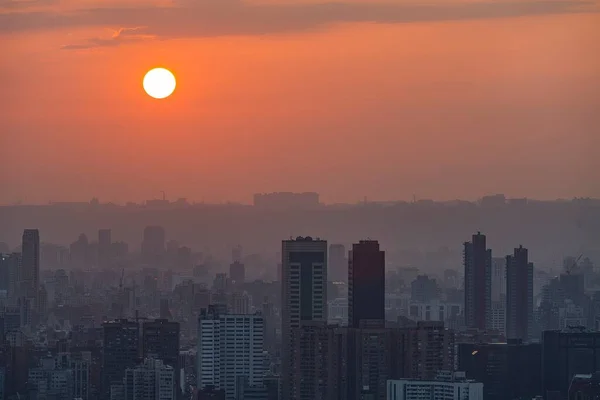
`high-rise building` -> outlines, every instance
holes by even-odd
[[[589,331],[582,328],[571,328],[566,330],[546,331],[542,332],[542,383],[543,387],[542,396],[546,399],[562,399],[567,398],[568,390],[572,379],[575,374],[592,374],[600,370],[600,332]]]
[[[173,389],[175,394],[179,394],[180,388],[179,348],[179,342],[180,324],[177,322],[169,321],[165,319],[156,319],[153,321],[147,321],[143,323],[142,330],[142,354],[144,359],[148,358],[152,358],[160,360],[166,365],[171,366],[174,372]]]
[[[282,349],[282,389],[283,397],[292,400],[292,380],[296,373],[294,369],[297,364],[292,355],[293,340],[292,331],[301,327],[303,323],[318,322],[327,323],[327,241],[305,237],[297,237],[296,239],[284,240],[282,244]]]
[[[102,378],[103,394],[102,398],[109,398],[110,394],[110,389],[112,384],[122,384],[125,372],[129,368],[133,368],[137,365],[139,358],[139,326],[137,322],[125,320],[117,320],[119,321],[108,322],[103,324],[103,335]]]
[[[464,310],[466,327],[484,330],[491,327],[491,296],[492,274],[492,251],[486,247],[486,236],[480,233],[478,233],[472,236],[472,241],[464,243],[464,251],[465,301]]]
[[[233,285],[236,286],[243,285],[245,281],[245,265],[238,261],[234,261],[230,266],[229,271],[229,275]]]
[[[457,370],[465,372],[467,378],[484,383],[484,399],[489,400],[522,399],[526,398],[532,399],[541,394],[541,345],[537,343],[524,343],[519,340],[511,340],[507,343],[461,343],[457,344],[458,354],[458,363]]]
[[[245,377],[250,385],[255,386],[262,385],[265,370],[264,363],[264,320],[260,314],[234,314],[220,313],[217,307],[210,307],[201,311],[199,319],[197,354],[197,386],[201,391],[210,387],[225,390],[226,400],[236,400],[238,381],[240,377]]]
[[[160,226],[148,226],[144,229],[142,246],[141,250],[143,262],[148,265],[158,267],[164,260],[166,248],[165,248],[166,234],[164,228]]]
[[[416,328],[406,328],[405,339],[405,349],[407,355],[404,359],[404,364],[402,376],[414,379],[430,380],[435,379],[439,372],[453,370],[455,359],[455,336],[453,331],[445,328],[443,322],[431,321],[419,321]]]
[[[27,297],[34,299],[34,306],[37,307],[37,301],[39,286],[39,274],[40,252],[40,240],[39,231],[36,229],[25,229],[22,238],[22,256],[21,271],[20,275],[22,294]]]
[[[347,399],[345,388],[347,384],[345,366],[346,346],[344,330],[329,326],[323,321],[305,321],[298,327],[291,330],[291,336],[289,340],[291,344],[290,353],[291,373],[289,377],[289,386],[286,392],[282,393],[282,398],[292,400],[339,399]]]
[[[348,273],[348,326],[358,328],[361,321],[370,325],[383,326],[385,322],[385,252],[380,250],[378,242],[373,240],[362,240],[357,244],[353,244],[352,250],[349,254]]]
[[[328,273],[328,280],[336,282],[343,282],[347,280],[348,276],[348,259],[347,261],[345,246],[342,244],[332,244],[329,246]]]
[[[98,232],[98,263],[100,267],[105,268],[110,267],[111,263],[112,255],[112,250],[111,229],[100,229]]]
[[[150,358],[144,360],[143,364],[129,368],[125,371],[125,375],[121,384],[114,384],[111,393],[110,400],[174,400],[177,398],[173,388],[174,377],[175,373],[172,367],[165,364],[160,360]]]
[[[529,339],[532,335],[533,325],[533,263],[528,262],[528,250],[522,246],[514,249],[514,254],[506,257],[506,281],[507,285],[506,294],[506,334],[508,339],[519,339],[525,341]]]
[[[7,264],[7,275],[8,279],[7,284],[7,295],[12,304],[16,304],[16,300],[20,293],[20,275],[22,267],[22,253],[11,253],[5,261]]]

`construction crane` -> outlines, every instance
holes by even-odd
[[[566,273],[570,275],[573,270],[575,270],[578,266],[579,261],[580,261],[583,256],[583,254],[580,254],[572,264],[566,268]]]

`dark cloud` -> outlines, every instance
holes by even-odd
[[[81,10],[67,14],[44,12],[14,13],[0,14],[0,33],[13,33],[23,31],[102,26],[145,26],[143,34],[161,39],[188,37],[204,37],[234,35],[262,35],[313,30],[337,23],[354,22],[399,23],[497,18],[578,12],[584,7],[593,4],[584,0],[533,1],[529,0],[505,2],[501,1],[433,4],[397,3],[337,3],[278,5],[252,5],[238,0],[199,0],[194,2],[178,3],[173,7],[99,8]],[[113,46],[124,42],[117,39],[92,39],[86,44],[64,46],[68,49]]]

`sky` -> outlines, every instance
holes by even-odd
[[[504,193],[509,197],[551,198],[600,197],[600,48],[600,3],[596,0],[501,1],[493,0],[268,0],[0,0],[0,188],[0,203],[46,203],[50,201],[140,201],[163,196],[210,202],[250,202],[253,193],[279,191],[317,191],[325,202],[354,202],[362,199],[387,200],[421,198],[446,199],[475,199],[485,194]],[[141,82],[146,71],[158,65],[170,69],[177,78],[177,90],[167,99],[155,100],[144,93]]]

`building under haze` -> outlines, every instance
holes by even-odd
[[[514,254],[506,257],[506,282],[507,286],[506,293],[506,335],[508,339],[519,339],[525,341],[531,338],[533,331],[533,264],[528,261],[528,250],[521,246],[514,249]]]
[[[22,295],[34,300],[34,307],[38,307],[39,276],[40,254],[40,240],[39,231],[36,229],[25,229],[22,238],[22,255],[20,276],[21,290]]]
[[[156,267],[161,266],[161,264],[164,260],[166,248],[165,249],[166,235],[164,228],[160,226],[148,226],[144,229],[143,240],[141,248],[142,258],[143,263],[147,265]]]
[[[304,336],[297,332],[293,334],[292,331],[300,329],[304,324],[317,322],[327,324],[327,241],[305,237],[297,237],[296,239],[284,240],[282,244],[282,311],[281,315],[282,325],[282,389],[284,398],[295,399],[293,392],[303,390],[299,388],[292,388],[293,378],[299,374],[298,368],[302,364],[294,356],[292,350],[295,345],[294,339],[301,340]]]
[[[348,276],[348,261],[346,257],[346,252],[344,244],[332,244],[329,246],[328,261],[328,280],[338,282],[343,282],[347,280]]]
[[[492,251],[486,247],[486,236],[480,233],[478,233],[472,236],[472,241],[464,243],[464,258],[465,302],[464,306],[465,322],[466,328],[473,328],[483,330],[491,328],[491,300],[492,278]]]
[[[98,232],[98,263],[99,267],[104,268],[110,267],[111,263],[112,255],[112,250],[111,229],[100,229]]]
[[[348,327],[359,328],[362,321],[372,326],[383,326],[385,322],[385,252],[381,250],[377,241],[371,240],[361,240],[358,244],[353,244],[348,263]]]

